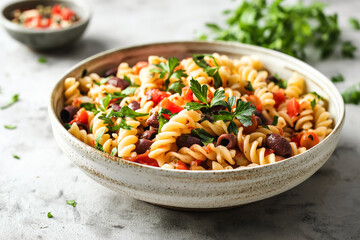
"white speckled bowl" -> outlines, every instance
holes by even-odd
[[[304,181],[316,172],[329,158],[336,147],[345,116],[344,104],[340,94],[333,84],[322,74],[310,66],[294,58],[275,51],[244,44],[213,42],[173,42],[171,43],[161,43],[107,51],[96,55],[85,60],[78,64],[64,75],[56,85],[51,95],[49,109],[49,113],[54,134],[59,145],[69,158],[88,175],[100,184],[116,191],[144,201],[173,208],[192,209],[209,209],[226,208],[261,200],[278,194],[290,189]],[[70,76],[80,77],[85,69],[89,72],[103,73],[107,69],[113,68],[124,61],[131,65],[140,60],[146,60],[149,55],[157,55],[166,57],[175,56],[179,58],[187,57],[197,53],[215,53],[225,54],[230,57],[235,58],[245,55],[255,54],[259,56],[265,67],[283,77],[289,77],[294,70],[306,77],[308,91],[316,91],[329,100],[329,110],[335,122],[334,130],[324,141],[302,154],[273,164],[245,169],[217,171],[193,171],[167,170],[143,165],[116,158],[101,152],[85,144],[74,137],[60,124],[59,115],[64,103],[63,90],[64,79]]]
[[[46,51],[70,45],[77,41],[85,31],[89,23],[91,16],[91,10],[89,6],[85,1],[79,0],[23,0],[10,3],[3,7],[1,13],[0,20],[5,29],[10,35],[11,37],[33,49],[39,51]],[[60,4],[68,7],[76,13],[80,17],[79,21],[67,28],[59,29],[30,29],[20,25],[11,21],[12,16],[12,12],[16,9],[26,10],[35,8],[39,4],[46,6],[51,6],[56,4]]]

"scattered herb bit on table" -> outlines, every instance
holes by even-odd
[[[331,77],[331,81],[334,82],[344,82],[344,77],[340,74],[339,74],[336,76]]]
[[[53,218],[53,216],[50,211],[49,213],[48,211],[47,216],[49,218]]]
[[[13,105],[15,103],[19,101],[19,94],[14,94],[16,95],[13,95],[7,104],[0,107],[2,110],[6,109]]]
[[[13,130],[17,128],[17,126],[13,125],[4,125],[5,130],[6,129]]]
[[[343,92],[342,95],[343,98],[345,103],[347,103],[360,104],[360,83],[359,83],[350,87]]]
[[[72,206],[75,207],[76,207],[77,204],[75,200],[66,200],[66,202],[67,204]]]
[[[360,24],[358,20],[356,18],[352,17],[350,19],[349,17],[349,22],[354,30],[360,30]]]
[[[39,63],[46,63],[47,61],[48,60],[44,57],[39,57],[38,60]]]
[[[20,160],[20,157],[17,155],[13,155],[13,159],[14,158],[18,160]]]

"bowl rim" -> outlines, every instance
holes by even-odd
[[[49,101],[48,110],[50,117],[55,119],[55,123],[57,127],[61,127],[63,132],[67,134],[72,140],[77,142],[87,149],[108,159],[114,163],[119,162],[136,167],[144,168],[151,171],[152,170],[166,173],[167,172],[183,174],[221,174],[219,175],[246,171],[253,171],[259,169],[270,169],[296,160],[299,156],[313,153],[321,146],[327,143],[337,131],[340,131],[345,119],[345,104],[339,91],[331,81],[326,76],[310,65],[296,58],[277,51],[253,45],[241,43],[221,41],[168,41],[162,42],[148,43],[109,49],[88,57],[81,61],[61,75],[60,80],[55,83],[51,92]],[[248,50],[255,50],[262,53],[270,55],[276,59],[280,58],[284,60],[289,60],[291,65],[295,65],[306,70],[310,70],[315,74],[323,78],[332,88],[336,90],[334,98],[335,103],[339,104],[339,119],[328,136],[315,146],[295,156],[290,157],[278,162],[250,167],[246,167],[238,169],[224,170],[192,170],[164,169],[159,167],[155,167],[134,162],[110,155],[90,146],[78,139],[67,131],[55,113],[53,97],[57,89],[64,81],[69,74],[85,64],[91,61],[119,51],[127,51],[161,45],[175,45],[178,44],[204,44],[224,46],[230,46],[238,48],[244,48]]]
[[[92,10],[90,6],[86,1],[82,0],[53,0],[51,4],[64,3],[73,4],[84,10],[84,16],[80,18],[77,22],[68,27],[59,29],[47,29],[49,28],[41,29],[37,29],[27,28],[19,24],[13,22],[7,18],[4,14],[5,9],[15,5],[27,2],[33,2],[35,6],[39,4],[45,4],[40,0],[20,0],[3,5],[1,9],[1,15],[0,19],[4,27],[10,29],[14,31],[22,32],[28,34],[44,34],[59,33],[64,32],[80,27],[89,22],[92,16]]]

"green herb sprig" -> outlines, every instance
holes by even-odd
[[[180,65],[179,59],[178,59],[174,57],[170,57],[167,61],[166,63],[162,62],[160,64],[156,64],[156,66],[159,68],[154,68],[149,71],[154,72],[160,73],[159,74],[159,78],[164,78],[167,74],[167,77],[164,82],[165,84],[165,90],[168,91],[169,84],[170,82],[170,78],[177,78],[181,81],[181,77],[187,77],[187,75],[184,70],[180,69],[176,71],[175,70],[176,67]]]
[[[195,54],[197,55],[193,55],[192,59],[198,66],[204,69],[204,70],[209,76],[214,78],[214,84],[215,88],[220,88],[218,87],[222,86],[222,80],[219,73],[219,66],[216,60],[212,55],[208,54]],[[209,66],[207,62],[204,59],[206,56],[212,58],[216,66],[214,67]]]
[[[205,146],[214,141],[214,137],[203,129],[199,128],[200,129],[192,129],[191,131],[191,135],[192,135],[201,139],[202,142]]]
[[[16,95],[13,95],[7,104],[0,107],[1,110],[2,108],[2,110],[6,109],[10,107],[14,104],[19,101],[19,94],[14,94]]]

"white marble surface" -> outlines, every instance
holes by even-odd
[[[0,239],[237,239],[244,237],[251,239],[360,239],[360,152],[359,148],[360,138],[359,122],[360,116],[360,106],[348,105],[346,121],[338,147],[327,163],[309,180],[289,191],[269,199],[226,211],[203,213],[180,212],[161,208],[120,195],[99,185],[87,177],[65,157],[55,142],[47,115],[47,106],[50,90],[62,73],[81,60],[106,49],[156,41],[179,40],[192,40],[196,29],[202,29],[205,21],[219,21],[221,10],[237,5],[235,1],[192,1],[188,0],[166,1],[140,1],[90,0],[95,15],[83,39],[67,51],[44,54],[35,53],[11,39],[4,30],[0,29],[0,84],[2,91],[0,95],[0,105],[15,93],[20,93],[20,102],[8,109],[0,111]],[[347,81],[336,85],[340,91],[359,81],[360,55],[358,50],[355,60],[343,60],[337,55],[326,61],[311,63],[328,77],[341,72]],[[332,0],[327,10],[339,12],[344,39],[352,40],[360,50],[360,32],[352,31],[347,22],[348,16],[359,16],[360,0],[337,1]],[[75,209],[64,202],[69,199],[75,199],[78,204]],[[13,124],[19,127],[15,130],[3,129],[3,124]],[[38,56],[45,56],[49,61],[44,64],[38,63]],[[20,155],[21,160],[13,159],[12,154]],[[53,219],[46,218],[49,211],[54,215]]]

